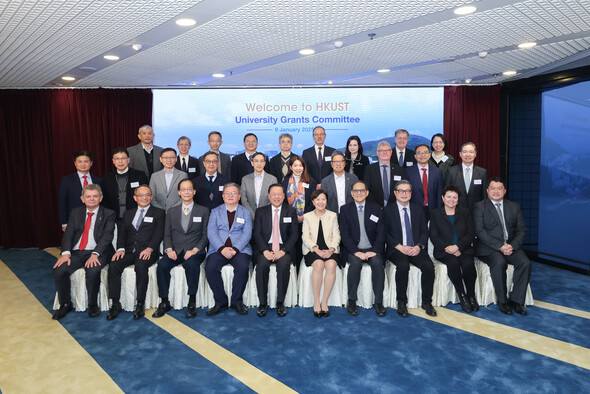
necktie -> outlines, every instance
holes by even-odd
[[[186,205],[184,208],[184,214],[185,216],[189,214],[189,209]]]
[[[320,146],[318,149],[318,164],[320,171],[321,171],[323,160],[322,153],[322,149]]]
[[[186,159],[187,158],[182,158],[182,171],[187,172]]]
[[[92,212],[88,212],[82,237],[81,238],[80,244],[79,246],[79,250],[84,250],[88,243],[89,233],[90,228],[92,219],[92,216],[95,214]]]
[[[209,184],[210,182],[212,185],[213,181],[214,176],[208,176],[209,180]]]
[[[494,204],[496,205],[497,213],[498,213],[502,229],[503,236],[504,240],[507,240],[508,238],[505,229],[505,225],[503,215],[501,208],[501,204],[499,203]]]
[[[136,231],[138,231],[140,227],[144,217],[145,209],[140,209],[140,214],[137,221],[135,225]]]
[[[388,165],[382,165],[383,170],[382,171],[382,182],[384,198],[384,201],[388,201],[390,196],[390,192],[389,181],[386,169]]]
[[[253,155],[249,155],[248,158],[248,159],[251,163]]]
[[[363,206],[362,205],[358,206],[359,213],[360,212],[364,211],[363,210]]]
[[[83,183],[83,187],[86,187],[88,184],[87,175],[83,175],[84,180]]]
[[[277,208],[276,207],[273,223],[272,247],[272,251],[275,252],[279,251],[280,248],[279,243],[279,209]]]
[[[404,214],[404,224],[406,232],[406,236],[407,246],[414,246],[414,243],[412,231],[410,220],[407,210],[407,208],[403,208]]]
[[[424,200],[423,205],[426,206],[428,205],[428,181],[427,170],[426,168],[422,168],[423,173],[422,182],[423,189],[424,195]]]
[[[399,161],[399,166],[402,167],[404,166],[404,152],[400,152]]]
[[[471,171],[470,167],[466,167],[465,172],[465,176],[464,176],[466,192],[469,192],[470,184],[471,182],[470,169]]]
[[[213,180],[214,176],[208,176],[209,180],[208,183],[208,187],[210,191],[209,197],[212,202],[214,197],[213,191],[213,187],[214,188]]]

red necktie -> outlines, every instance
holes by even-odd
[[[275,213],[273,223],[272,247],[272,251],[275,252],[279,251],[280,248],[279,243],[279,212],[278,214],[279,208],[275,209]]]
[[[89,233],[90,228],[92,219],[92,216],[95,214],[92,212],[88,212],[88,216],[86,220],[84,229],[83,234],[80,241],[79,250],[84,250],[88,243]]]
[[[423,189],[424,193],[424,201],[423,205],[426,206],[428,205],[428,181],[427,170],[426,168],[422,168],[423,173],[422,182]]]
[[[86,187],[88,184],[87,175],[85,175],[83,177],[84,179],[83,183],[83,187]]]

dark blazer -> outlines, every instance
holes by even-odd
[[[164,210],[151,205],[144,215],[144,218],[138,230],[136,230],[133,224],[133,220],[136,213],[139,208],[137,207],[126,211],[120,224],[118,230],[117,245],[117,249],[125,248],[125,253],[132,253],[134,250],[139,253],[148,247],[150,247],[155,255],[159,257],[160,245],[164,236],[164,230],[166,215]],[[147,221],[146,218],[151,218],[151,221]]]
[[[171,248],[179,255],[182,251],[187,251],[196,247],[199,251],[198,254],[205,254],[205,248],[208,244],[208,240],[207,231],[210,213],[208,209],[195,203],[193,206],[190,216],[191,216],[187,232],[185,232],[182,226],[181,219],[183,208],[182,201],[181,204],[169,209],[166,216],[164,235],[164,250]]]
[[[398,244],[402,244],[403,240],[402,224],[399,213],[397,204],[395,200],[384,208],[384,213],[387,247],[386,256],[391,256],[395,248]],[[411,219],[412,234],[415,245],[421,245],[426,249],[428,246],[428,229],[424,211],[421,206],[410,202],[409,207]]]
[[[488,174],[486,169],[473,165],[469,193],[466,192],[462,165],[459,164],[449,169],[444,180],[444,186],[451,185],[457,186],[461,192],[459,199],[459,205],[473,209],[474,204],[487,198],[487,192]]]
[[[351,164],[353,167],[353,171],[354,175],[356,175],[359,180],[364,180],[364,176],[366,168],[370,165],[369,159],[366,155],[362,155],[354,161],[350,158],[346,158],[345,172],[349,172]]]
[[[416,163],[415,155],[415,151],[412,150],[408,148],[406,148],[404,154],[404,163],[403,168],[405,169],[412,166],[415,166],[417,162]],[[395,164],[399,166],[399,158],[397,154],[397,151],[395,146],[392,147],[393,152],[391,157],[390,162]],[[413,164],[408,164],[408,163],[412,163]]]
[[[222,204],[223,204],[222,189],[225,184],[229,182],[223,174],[217,173],[217,176],[214,182],[213,192],[213,199],[208,198],[211,192],[208,186],[208,180],[205,172],[197,177],[193,181],[193,185],[196,192],[195,194],[194,201],[198,204],[203,206],[211,210]]]
[[[73,208],[84,206],[84,205],[80,198],[81,197],[82,187],[77,171],[76,173],[70,175],[64,176],[61,180],[59,188],[59,200],[60,220],[60,224],[63,225],[67,224],[69,219],[70,213]],[[101,178],[95,176],[90,173],[92,183],[101,185]]]
[[[475,226],[475,230],[478,240],[475,244],[475,251],[477,256],[487,256],[500,249],[504,244],[504,238],[499,216],[495,207],[489,197],[475,204],[473,208],[473,215]],[[525,238],[527,229],[525,224],[523,215],[519,204],[503,199],[503,206],[504,219],[509,239],[505,242],[512,246],[515,252],[521,248]]]
[[[109,209],[114,210],[118,219],[120,215],[120,210],[118,198],[119,192],[119,187],[116,178],[117,170],[108,173],[101,179],[101,185],[103,193],[103,198],[102,205]],[[129,167],[127,173],[126,198],[126,210],[130,210],[138,206],[133,197],[135,190],[139,186],[148,184],[147,176],[141,171]]]
[[[271,158],[267,165],[268,166],[268,170],[265,169],[267,172],[276,177],[278,182],[281,183],[283,180],[282,164],[281,153],[279,153]],[[290,158],[295,155],[291,152],[289,156],[289,158]]]
[[[255,254],[261,253],[266,250],[271,250],[268,242],[271,237],[272,233],[274,213],[272,205],[267,205],[256,209],[255,218],[253,226],[253,232],[252,241]],[[282,241],[282,249],[291,256],[293,263],[295,263],[296,255],[295,245],[299,236],[297,216],[295,209],[287,205],[287,203],[283,203],[280,214],[279,229]]]
[[[189,155],[187,166],[187,171],[186,171],[188,178],[188,179],[192,180],[197,177],[200,173],[200,168],[199,161],[198,159],[194,157]],[[174,167],[180,170],[181,170],[182,165],[181,160],[182,160],[180,156],[177,156],[177,161]]]
[[[138,144],[127,148],[129,154],[130,162],[129,166],[135,169],[143,172],[149,179],[150,177],[148,170],[143,147],[141,142]],[[163,149],[159,146],[153,145],[152,154],[153,152],[153,173],[154,173],[164,168],[160,160],[160,156]]]
[[[226,179],[231,180],[231,160],[230,156],[222,152],[219,152],[218,173],[220,168],[222,174],[224,175]],[[204,158],[203,154],[199,159],[200,174],[204,174],[206,172],[204,166],[203,162]]]
[[[345,264],[349,254],[353,254],[361,250],[357,246],[360,240],[360,229],[356,202],[353,201],[341,207],[341,211],[339,217],[339,225],[342,245],[341,256],[342,263]],[[370,201],[366,201],[364,209],[364,226],[368,239],[372,246],[370,250],[379,255],[383,253],[385,244],[385,229],[383,217],[383,211],[379,205]],[[370,219],[373,217],[377,218],[377,221]]]
[[[327,175],[321,182],[322,187],[326,192],[328,196],[328,202],[327,209],[332,211],[338,213],[338,206],[337,189],[335,180],[334,173]],[[345,179],[345,205],[353,201],[352,194],[351,196],[352,185],[358,181],[358,179],[355,174],[344,173]]]
[[[311,195],[317,187],[317,182],[312,178],[309,183],[309,187],[305,189],[305,206],[304,213],[310,212],[315,209],[311,200]],[[281,183],[283,187],[286,196],[290,177],[285,177]],[[287,197],[285,197],[285,201],[287,201]]]
[[[93,251],[97,253],[108,261],[114,253],[114,249],[112,243],[114,237],[115,221],[116,217],[114,211],[108,209],[103,207],[99,207],[96,217],[94,231],[93,235],[97,245]],[[73,248],[83,235],[86,219],[86,205],[72,209],[66,230],[62,238],[62,252],[68,251],[71,252]]]
[[[384,198],[383,187],[381,177],[381,164],[378,162],[372,164],[367,167],[364,180],[370,193],[369,194],[368,199],[378,204],[382,207],[384,206]],[[390,163],[391,173],[391,177],[389,182],[390,192],[390,197],[387,204],[395,200],[394,190],[396,185],[399,180],[407,179],[404,169],[393,163]]]
[[[472,244],[475,237],[475,229],[471,213],[468,208],[456,206],[455,213],[454,225],[452,225],[445,211],[445,207],[430,211],[430,228],[429,233],[430,239],[434,247],[434,258],[441,259],[447,255],[444,249],[448,246],[453,245],[453,229],[457,236],[457,245],[461,253],[470,254],[474,253]]]
[[[437,167],[429,165],[428,168],[428,206],[429,210],[437,209],[442,206],[442,201],[441,197],[442,191],[442,173]],[[405,168],[405,170],[408,180],[411,184],[412,188],[412,196],[411,201],[419,205],[423,205],[424,201],[424,192],[421,177],[421,172],[419,164]]]
[[[233,157],[231,164],[231,181],[239,185],[241,185],[242,178],[246,175],[254,172],[253,167],[245,152]]]
[[[308,148],[303,151],[302,157],[306,164],[308,174],[315,180],[321,180],[332,172],[331,161],[331,155],[335,149],[331,147],[324,145],[323,154],[323,162],[322,166],[321,173],[318,165],[318,161],[315,146],[315,145],[309,148]]]

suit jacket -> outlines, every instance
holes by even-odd
[[[368,199],[378,204],[382,207],[384,206],[384,199],[383,186],[381,178],[381,164],[378,162],[368,166],[365,175],[365,182],[370,193],[369,194]],[[390,163],[390,169],[391,167],[389,184],[390,190],[390,196],[388,202],[388,204],[395,201],[394,189],[396,184],[400,180],[406,179],[406,175],[404,169],[393,163]]]
[[[319,168],[315,145],[309,148],[308,148],[303,151],[302,157],[306,164],[308,174],[315,180],[321,180],[332,172],[331,161],[331,155],[335,150],[334,148],[324,145],[322,152],[323,156],[323,162],[321,170],[321,174]]]
[[[166,187],[165,170],[163,169],[151,175],[150,185],[149,185],[154,197],[151,203],[156,207],[161,208],[167,211],[167,210],[176,205],[180,204],[181,200],[180,196],[178,193],[178,185],[182,180],[187,179],[187,174],[180,170],[173,170],[173,177],[168,191]]]
[[[97,245],[92,252],[95,252],[109,261],[114,253],[114,249],[112,243],[114,237],[115,221],[116,217],[114,211],[108,209],[103,207],[99,207],[96,218],[93,235]],[[62,252],[71,252],[73,248],[83,235],[86,219],[86,206],[73,208],[67,226],[62,238]]]
[[[283,161],[282,163],[281,153],[279,153],[271,158],[268,164],[268,168],[267,172],[272,175],[276,177],[278,183],[282,183],[282,182],[284,178],[282,170]],[[295,155],[291,152],[289,156],[289,158],[290,158]]]
[[[397,203],[393,202],[384,208],[384,213],[387,247],[386,256],[391,256],[395,248],[399,244],[403,244],[402,222],[400,217]],[[425,250],[428,246],[428,229],[424,211],[421,206],[410,202],[409,207],[413,239],[415,245],[421,245]]]
[[[459,205],[473,209],[474,204],[487,198],[487,192],[486,192],[488,180],[487,170],[473,165],[469,193],[466,192],[465,184],[462,165],[460,164],[450,168],[448,171],[444,180],[444,186],[451,185],[455,185],[461,190],[461,194],[459,198]]]
[[[304,215],[302,234],[302,246],[303,254],[307,255],[317,243],[316,242],[317,240],[320,220],[321,219],[324,238],[328,248],[334,248],[334,253],[339,253],[340,249],[340,243],[341,239],[338,222],[338,215],[334,212],[327,210],[321,218],[316,215],[314,211],[309,212]]]
[[[103,192],[103,198],[102,205],[109,209],[115,211],[118,219],[120,215],[120,210],[118,198],[119,196],[119,187],[116,178],[117,170],[108,173],[101,179],[101,185]],[[129,167],[127,172],[126,197],[126,210],[130,210],[138,206],[133,197],[136,188],[142,185],[147,185],[148,181],[147,176],[141,171]]]
[[[306,213],[311,211],[315,209],[311,200],[311,195],[317,187],[317,182],[312,178],[309,183],[309,187],[305,188],[305,207],[304,212]],[[289,184],[290,177],[285,177],[282,182],[283,190],[287,196],[287,191]],[[287,199],[285,197],[285,202]]]
[[[130,162],[129,166],[137,170],[144,172],[148,179],[150,178],[145,157],[145,155],[142,143],[141,142],[138,144],[127,148],[129,154]],[[164,168],[160,160],[160,156],[163,149],[159,146],[153,145],[153,173],[154,173]]]
[[[61,180],[59,188],[59,200],[60,220],[60,224],[64,225],[68,223],[71,210],[74,208],[84,206],[83,202],[81,200],[82,186],[77,172],[70,175],[64,176]],[[92,183],[101,185],[101,178],[95,176],[90,173]]]
[[[150,204],[149,209],[144,212],[144,218],[138,230],[136,230],[133,221],[134,217],[137,213],[138,207],[126,211],[119,225],[117,241],[117,249],[125,249],[125,253],[133,253],[134,250],[139,253],[148,247],[152,249],[152,253],[159,257],[160,245],[164,236],[164,229],[166,217],[165,211]]]
[[[336,183],[334,173],[331,173],[323,179],[321,183],[322,187],[326,192],[328,196],[328,202],[327,209],[334,212],[339,212],[338,207],[338,200]],[[345,196],[345,205],[353,201],[352,194],[351,196],[352,185],[359,180],[356,175],[344,172],[345,180],[345,186],[344,190]]]
[[[254,172],[253,167],[245,152],[233,157],[231,164],[231,181],[241,186],[242,179],[244,176]]]
[[[403,168],[406,169],[413,166],[416,166],[417,163],[415,157],[415,151],[412,150],[408,148],[406,148],[404,154],[404,163]],[[393,151],[393,153],[391,157],[390,162],[395,164],[399,166],[399,156],[398,158],[396,147],[394,147],[396,146],[392,147]]]
[[[357,246],[360,240],[360,229],[357,206],[354,201],[341,207],[341,211],[339,217],[339,223],[342,245],[341,262],[346,263],[349,254],[353,254],[361,250]],[[374,202],[366,201],[364,209],[364,227],[371,246],[370,250],[378,255],[383,254],[385,243],[385,229],[383,217],[383,212],[380,206]]]
[[[430,226],[429,233],[430,239],[434,247],[434,257],[438,259],[444,258],[447,254],[444,249],[448,246],[453,245],[453,230],[457,236],[457,240],[456,244],[462,254],[473,254],[473,249],[472,244],[475,237],[475,229],[471,213],[468,208],[456,206],[455,213],[454,224],[452,225],[443,207],[430,211]]]
[[[254,172],[243,177],[241,188],[241,204],[251,212],[253,219],[256,209],[270,204],[268,197],[268,189],[270,185],[277,183],[277,179],[273,176],[263,171],[263,179],[260,193],[260,197],[258,205],[256,203],[256,194],[254,182]]]
[[[223,203],[222,190],[224,185],[229,182],[225,175],[218,173],[213,183],[213,191],[209,190],[208,182],[206,171],[193,180],[193,185],[196,192],[195,194],[194,201],[198,204],[203,206],[211,210],[217,207]],[[208,198],[212,192],[213,194],[213,199]]]
[[[210,243],[209,249],[207,256],[217,252],[219,248],[225,245],[227,238],[231,237],[232,246],[239,250],[242,253],[252,256],[252,249],[250,245],[253,224],[250,212],[245,208],[238,204],[233,223],[230,230],[228,219],[226,206],[224,204],[212,209],[208,225],[208,236]]]
[[[224,153],[219,152],[219,156],[218,171],[220,168],[221,172],[228,181],[232,179],[231,176],[231,160],[230,156]],[[203,162],[205,156],[203,155],[199,157],[199,162],[200,174],[205,174],[205,170]]]
[[[353,167],[353,172],[359,180],[364,180],[364,175],[366,169],[370,164],[368,157],[364,155],[362,155],[354,161],[350,158],[346,158],[345,172],[349,172],[351,164]]]
[[[188,179],[192,180],[197,177],[200,173],[200,168],[199,161],[198,159],[194,157],[189,155],[188,160],[186,174],[187,172]],[[181,160],[182,160],[180,156],[177,156],[177,161],[175,165],[175,169],[181,170],[182,165]]]
[[[442,173],[437,167],[429,165],[428,168],[428,206],[429,210],[437,209],[442,206],[442,201],[441,197],[442,193]],[[411,201],[419,205],[423,205],[424,201],[424,192],[421,177],[421,170],[419,165],[414,165],[405,169],[406,175],[412,187],[412,196]]]
[[[182,226],[181,218],[184,214],[182,205],[182,204],[170,208],[166,216],[164,235],[164,250],[171,248],[179,255],[182,251],[187,251],[196,247],[199,251],[198,254],[204,254],[208,241],[208,225],[210,214],[208,209],[195,203],[190,214],[191,218],[189,222],[188,230],[185,232]]]
[[[488,198],[476,203],[473,208],[473,214],[475,226],[475,231],[478,239],[475,245],[475,251],[477,256],[487,256],[498,250],[506,243],[510,244],[516,253],[522,246],[527,231],[522,212],[519,204],[505,199],[503,201],[503,206],[504,220],[508,234],[508,239],[505,243],[503,232],[498,213],[496,208],[490,199]]]
[[[268,242],[271,238],[272,234],[274,214],[273,210],[273,206],[270,204],[257,209],[254,221],[252,242],[254,247],[254,254],[261,253],[266,250],[272,250]],[[284,203],[282,204],[279,220],[279,230],[282,242],[281,249],[291,256],[294,264],[295,263],[296,251],[295,246],[299,237],[297,215],[295,209]]]

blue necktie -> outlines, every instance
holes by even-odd
[[[399,162],[399,166],[402,167],[404,166],[404,153],[402,152],[400,152]]]
[[[407,246],[414,246],[414,243],[412,231],[410,220],[407,210],[407,208],[403,208],[404,212],[404,224],[406,232],[407,244]]]
[[[390,196],[389,179],[388,180],[387,170],[386,172],[387,165],[382,165],[383,169],[382,179],[383,187],[384,201],[388,201]]]

